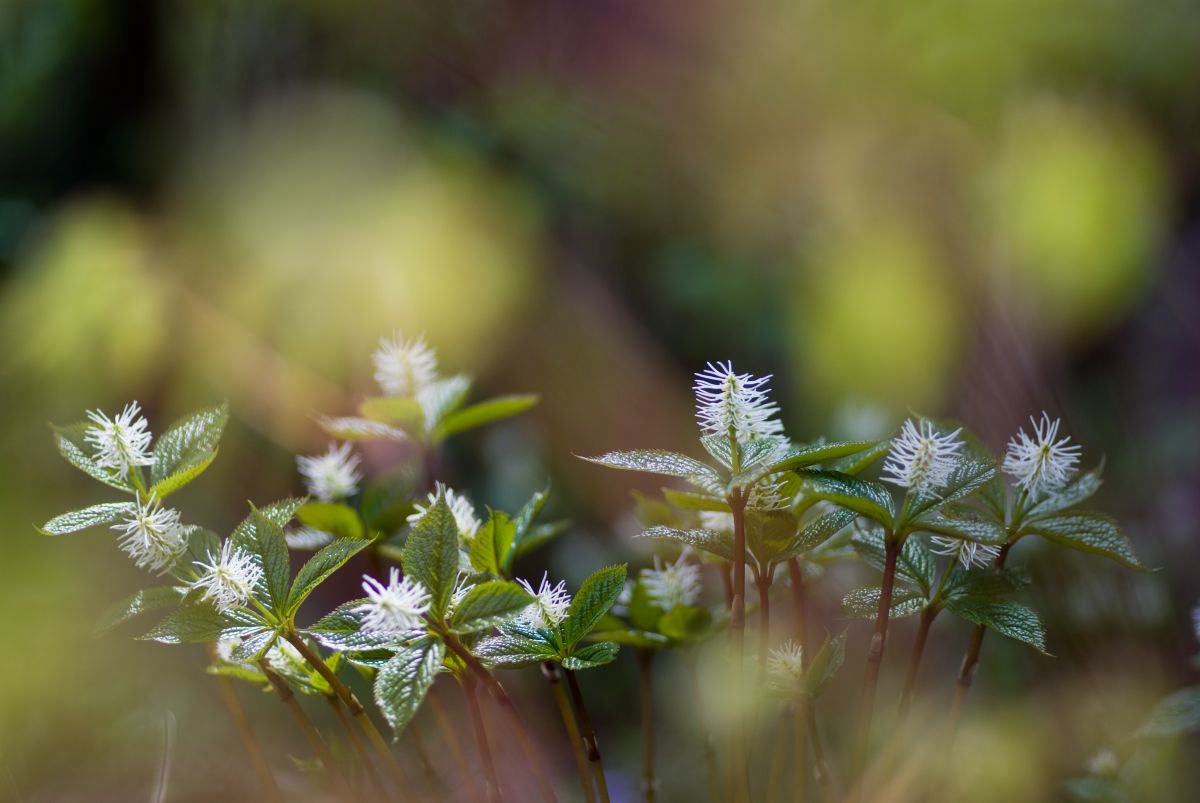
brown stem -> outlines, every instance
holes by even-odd
[[[802,571],[798,559],[792,558],[787,561],[794,616],[795,639],[801,648],[801,656],[802,666],[807,657],[807,616],[806,591]]]
[[[433,715],[443,742],[448,746],[456,766],[458,777],[466,784],[468,797],[477,800],[479,791],[476,785],[476,776],[467,760],[466,754],[458,737],[456,729],[452,724],[439,694],[436,685],[426,697]]]
[[[562,685],[562,673],[560,668],[555,662],[547,661],[541,664],[542,673],[551,688],[553,696],[571,744],[585,801],[589,803],[595,803],[595,789],[589,774],[588,765],[582,742],[567,694]]]
[[[973,681],[978,667],[982,645],[987,629],[984,625],[977,625],[973,631],[956,681],[955,692],[946,728],[947,738],[947,750],[951,749],[968,693]],[[1012,544],[1006,544],[1001,549],[995,561],[995,568],[1002,569]]]
[[[574,670],[564,670],[582,740],[596,786],[600,803],[609,803],[609,797],[600,750],[584,701]]]
[[[717,567],[721,578],[726,603],[732,610],[733,590],[731,575],[732,565],[719,564]]]
[[[732,593],[730,627],[730,647],[732,667],[731,679],[733,706],[738,718],[731,730],[731,760],[730,796],[733,800],[745,803],[751,799],[750,795],[745,736],[741,719],[745,709],[743,680],[744,668],[746,541],[745,521],[746,493],[738,488],[727,499],[732,512],[734,527],[732,574]]]
[[[885,539],[885,562],[881,592],[874,630],[867,656],[866,666],[861,690],[855,740],[851,766],[852,800],[861,799],[861,779],[868,751],[871,725],[880,669],[884,654],[899,546],[889,531]]]
[[[768,659],[770,628],[770,589],[772,578],[770,573],[759,573],[756,577],[756,582],[759,598],[760,612],[758,640],[757,684],[760,690],[765,682],[767,657]]]
[[[253,731],[230,678],[223,675],[217,675],[218,686],[228,713],[239,735],[245,753],[254,769],[266,798],[273,803],[282,802],[282,796],[260,744]],[[216,660],[216,644],[208,644],[210,657]]]
[[[467,675],[462,683],[473,732],[485,778],[485,789],[487,800],[493,803],[501,800],[500,788],[489,744],[485,725],[479,705],[476,691],[477,681],[472,677]]]
[[[646,803],[655,803],[658,784],[655,767],[655,714],[652,663],[654,656],[653,650],[639,648],[636,652],[639,668],[641,714],[643,747],[643,776],[642,783],[643,797]]]
[[[899,703],[896,727],[898,731],[906,721],[916,689],[917,680],[930,628],[938,613],[938,608],[930,606],[924,609],[921,614],[918,631],[916,635],[904,684]]]
[[[346,712],[345,708],[337,696],[333,694],[326,694],[325,699],[334,711],[355,752],[358,756],[371,787],[381,800],[387,797],[386,788],[371,759],[370,754],[358,731],[354,726]]]

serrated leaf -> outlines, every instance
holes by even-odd
[[[431,613],[440,619],[446,613],[454,589],[459,567],[459,538],[457,525],[443,492],[439,492],[436,500],[419,519],[415,521],[403,549],[403,564],[408,575],[425,586],[431,597]]]
[[[601,618],[614,604],[624,587],[627,570],[625,564],[603,568],[595,572],[586,579],[573,599],[559,628],[563,641],[563,646],[568,652],[585,636],[589,633]]]
[[[94,635],[99,636],[106,634],[116,627],[142,614],[178,605],[184,597],[179,588],[168,586],[161,586],[141,590],[106,609],[94,626]]]
[[[663,526],[656,526],[645,530],[639,537],[653,538],[671,540],[699,549],[729,561],[733,560],[732,540],[730,536],[714,530],[702,529],[690,529],[686,530]]]
[[[435,439],[440,440],[455,434],[523,413],[537,404],[538,396],[530,395],[512,395],[499,397],[471,405],[446,415],[435,430]]]
[[[965,498],[983,486],[997,474],[997,467],[994,463],[968,456],[959,459],[944,486],[937,489],[910,492],[904,510],[904,519],[910,522],[918,519],[928,512]]]
[[[91,451],[84,438],[89,425],[83,422],[64,427],[52,426],[56,445],[61,455],[70,463],[90,476],[114,488],[131,493],[134,491],[134,487],[127,477],[122,477],[108,469],[100,467],[91,456]]]
[[[774,560],[794,539],[798,528],[798,519],[795,513],[789,509],[757,510],[748,508],[745,512],[745,521],[747,546],[755,560],[763,567]]]
[[[1193,686],[1177,690],[1160,701],[1133,736],[1140,739],[1175,737],[1200,731],[1200,686]]]
[[[633,450],[631,451],[612,451],[596,457],[584,457],[585,460],[612,468],[645,472],[684,479],[706,489],[714,489],[722,487],[721,479],[711,467],[686,455],[664,450]]]
[[[484,639],[473,650],[476,655],[492,665],[515,668],[528,666],[547,660],[557,659],[558,655],[557,650],[551,645],[543,641],[502,633],[502,634]]]
[[[1104,467],[1103,459],[1097,466],[1090,471],[1076,475],[1059,491],[1046,495],[1030,506],[1024,514],[1027,520],[1063,511],[1088,499],[1098,491],[1102,484],[1102,474]]]
[[[520,540],[512,554],[513,559],[519,558],[565,533],[569,527],[569,523],[566,519],[537,525],[527,530]]]
[[[250,516],[253,521],[253,532],[251,553],[260,559],[263,572],[260,581],[260,590],[265,592],[265,599],[259,600],[266,603],[276,614],[286,615],[291,575],[289,553],[282,527],[262,512],[254,508]]]
[[[562,666],[566,669],[574,671],[589,669],[604,665],[615,660],[620,647],[617,643],[609,641],[592,644],[579,650],[572,655],[564,658],[561,662]]]
[[[772,438],[753,439],[740,445],[741,455],[741,461],[743,473],[748,473],[758,464],[773,457],[783,451],[779,440]],[[773,469],[767,473],[774,473]]]
[[[594,631],[587,637],[589,641],[612,641],[623,645],[653,649],[662,649],[670,646],[672,642],[667,636],[658,633],[630,628],[611,629],[604,627],[603,621],[598,629]]]
[[[862,451],[844,457],[826,461],[823,465],[824,469],[854,476],[858,475],[871,465],[885,456],[891,448],[891,436],[877,442],[872,446]]]
[[[97,504],[84,509],[59,515],[46,522],[39,530],[43,535],[54,536],[65,535],[93,527],[107,525],[124,517],[133,515],[137,506],[131,502]]]
[[[993,600],[1028,586],[1032,580],[1024,570],[971,567],[970,571],[955,567],[947,580],[942,592],[942,599],[953,597],[962,597],[975,600]]]
[[[276,641],[278,635],[276,631],[264,628],[260,630],[248,632],[240,636],[238,641],[230,653],[230,660],[236,663],[248,663],[256,661],[264,655]]]
[[[459,634],[472,633],[488,630],[527,608],[534,602],[534,598],[517,584],[505,581],[489,581],[475,586],[469,590],[464,598],[455,606],[450,622],[451,631]]]
[[[212,407],[201,409],[182,418],[170,426],[157,440],[154,447],[154,463],[150,470],[151,484],[158,486],[176,475],[189,475],[193,477],[199,472],[193,470],[202,464],[206,466],[212,459],[228,419],[228,406],[224,403]],[[184,483],[177,477],[177,487]]]
[[[259,620],[245,613],[233,612],[222,614],[211,605],[202,604],[183,607],[173,612],[139,639],[144,640],[153,640],[161,643],[172,644],[216,641],[223,638],[259,631],[264,624]]]
[[[805,524],[779,556],[780,560],[796,557],[817,547],[831,538],[854,521],[858,515],[855,511],[844,508],[839,509],[823,515]]]
[[[441,640],[429,638],[421,640],[398,651],[378,672],[374,686],[374,694],[377,704],[397,736],[415,715],[441,668],[445,648]]]
[[[897,557],[896,573],[898,577],[920,588],[923,592],[928,593],[935,581],[936,563],[927,545],[918,538],[908,538],[902,546]],[[883,532],[877,527],[858,529],[853,535],[852,541],[854,548],[863,560],[882,571],[885,567],[886,557]]]
[[[894,513],[894,504],[891,493],[880,483],[834,472],[822,471],[811,471],[801,474],[804,492],[810,496],[827,500],[872,519],[886,526],[891,526]]]
[[[357,540],[367,537],[357,511],[347,505],[338,503],[309,501],[297,510],[296,517],[304,524],[317,530],[328,533],[340,538]]]
[[[498,576],[506,576],[504,565],[508,560],[515,537],[516,527],[506,514],[500,511],[491,511],[489,518],[479,529],[471,543],[469,555],[471,564],[477,571],[489,573]]]
[[[389,647],[395,642],[394,638],[363,631],[361,617],[356,610],[365,603],[365,599],[358,599],[343,604],[303,631],[309,636],[328,649],[353,653],[368,652]]]
[[[724,499],[713,495],[663,488],[664,499],[679,509],[688,510],[722,512],[730,512],[729,503]]]
[[[322,416],[317,419],[318,425],[328,434],[339,440],[359,442],[380,441],[399,441],[408,440],[410,436],[403,430],[378,421],[357,417],[332,417]]]
[[[696,641],[703,639],[712,628],[713,620],[711,612],[704,608],[680,604],[675,606],[659,618],[657,624],[658,632],[674,640],[683,642]]]
[[[847,593],[843,599],[843,606],[851,617],[866,619],[876,619],[883,589],[876,586],[855,589]],[[889,615],[892,619],[907,617],[920,612],[925,607],[925,599],[917,590],[906,588],[894,588]]]
[[[1092,512],[1063,512],[1042,517],[1025,525],[1020,534],[1037,535],[1064,546],[1084,552],[1101,555],[1134,569],[1148,570],[1137,558],[1128,539],[1121,531],[1116,521],[1104,514]]]
[[[807,693],[811,697],[816,698],[841,667],[844,660],[846,633],[844,632],[835,638],[831,638],[827,635],[821,646],[806,670],[805,677],[805,685]]]
[[[1001,545],[1006,542],[1008,534],[1001,523],[991,520],[979,518],[960,518],[937,515],[927,515],[911,524],[913,530],[938,534],[972,542],[990,545]]]
[[[821,443],[791,448],[778,455],[774,461],[762,471],[762,475],[798,469],[820,464],[866,451],[878,445],[876,441],[852,441],[844,442]]]
[[[179,469],[154,484],[150,489],[150,494],[157,498],[161,499],[185,486],[205,471],[216,458],[218,451],[216,448],[200,456],[196,460],[184,463]]]
[[[945,600],[945,608],[957,616],[977,625],[982,625],[1001,634],[1028,644],[1044,654],[1048,654],[1045,647],[1045,634],[1043,626],[1037,614],[1031,609],[1021,604],[1009,601],[981,600],[956,597]]]
[[[368,540],[339,539],[320,549],[299,570],[288,594],[287,610],[290,615],[294,615],[304,601],[316,588],[351,558],[370,544]]]

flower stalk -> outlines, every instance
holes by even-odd
[[[502,799],[499,781],[497,775],[476,690],[477,682],[474,677],[468,675],[463,678],[462,686],[475,740],[484,774],[486,799],[491,803],[497,803]]]
[[[567,694],[562,685],[562,672],[559,666],[551,660],[541,663],[541,670],[551,689],[556,705],[564,724],[575,760],[581,786],[586,803],[595,803],[595,789],[589,774],[588,764],[577,724]]]
[[[855,790],[852,794],[854,799],[861,799],[861,781],[869,746],[870,733],[879,675],[885,649],[896,569],[900,545],[889,531],[885,538],[885,562],[880,597],[873,634],[870,643],[860,695],[856,732],[851,765],[851,781]]]
[[[266,799],[272,803],[279,803],[283,798],[261,746],[250,725],[232,682],[227,676],[218,675],[217,680],[225,706],[238,734],[245,752],[257,776]],[[208,648],[211,659],[216,659],[216,645],[209,643]]]
[[[643,798],[646,803],[655,803],[658,783],[655,766],[655,716],[653,675],[652,668],[654,653],[650,649],[638,648],[636,654],[639,670],[639,678],[643,750],[643,773],[642,782]]]
[[[575,672],[569,669],[564,672],[574,709],[585,753],[592,771],[600,803],[609,803],[609,795],[605,778],[601,753],[598,744]]]

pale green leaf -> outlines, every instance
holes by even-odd
[[[460,409],[445,416],[436,428],[435,439],[440,440],[455,434],[523,413],[537,404],[539,398],[535,395],[511,395],[492,399]]]
[[[520,586],[514,583],[505,581],[488,581],[472,587],[454,609],[450,621],[451,630],[459,634],[479,632],[493,627],[527,608],[534,602],[534,598]]]
[[[180,589],[172,586],[161,586],[141,590],[111,606],[100,617],[94,627],[94,635],[101,636],[120,625],[144,613],[179,605],[183,597]]]
[[[561,664],[565,669],[576,671],[598,667],[609,663],[615,660],[620,645],[611,641],[605,641],[592,644],[577,651],[573,654],[562,659]]]
[[[675,541],[715,555],[728,561],[733,561],[732,538],[729,534],[707,529],[681,529],[663,526],[652,527],[641,533],[640,537],[655,538]]]
[[[304,601],[314,590],[352,557],[369,545],[371,541],[363,540],[339,539],[320,549],[301,567],[292,585],[288,598],[287,611],[293,615]]]
[[[379,671],[375,679],[374,694],[376,702],[395,733],[399,734],[412,719],[421,705],[441,668],[445,647],[439,639],[426,638],[400,649]]]
[[[953,597],[945,601],[945,607],[952,613],[977,625],[982,625],[1001,634],[1023,642],[1048,655],[1045,645],[1045,634],[1043,626],[1037,614],[1031,609],[1021,604],[1009,601],[984,600]]]
[[[721,480],[715,471],[707,465],[683,454],[662,450],[612,451],[596,457],[584,457],[585,460],[612,468],[637,471],[681,478],[707,489],[721,488]]]
[[[1135,569],[1146,570],[1145,566],[1139,561],[1128,539],[1121,531],[1115,520],[1101,513],[1089,512],[1063,512],[1042,517],[1025,525],[1020,534],[1038,535],[1050,541],[1084,552],[1101,555]]]
[[[228,405],[221,404],[194,412],[172,424],[157,440],[154,447],[154,463],[151,469],[151,483],[157,486],[173,476],[190,474],[194,477],[193,469],[201,464],[206,465],[211,461],[228,420]]]
[[[458,527],[443,493],[439,492],[436,500],[419,519],[415,521],[403,549],[403,563],[406,573],[414,580],[423,584],[431,596],[431,611],[435,617],[442,617],[447,610],[454,589],[459,567],[459,542]]]
[[[877,616],[882,593],[882,589],[876,586],[855,589],[847,593],[843,599],[843,606],[851,617],[874,620]],[[893,589],[889,618],[901,618],[918,613],[925,607],[925,599],[917,590],[897,587]]]
[[[891,526],[894,512],[894,503],[890,492],[880,483],[834,472],[820,471],[802,472],[804,492],[810,496],[827,500],[872,519],[886,526]]]
[[[133,515],[137,506],[131,502],[97,504],[84,509],[59,515],[46,522],[39,530],[44,535],[55,536],[73,533],[93,527],[110,524],[122,518]]]
[[[331,534],[339,538],[356,540],[365,538],[366,534],[361,519],[354,509],[344,504],[329,502],[310,501],[297,510],[296,516],[302,523],[317,530]]]
[[[573,599],[559,630],[562,636],[564,648],[568,651],[594,628],[603,615],[609,611],[624,587],[626,575],[626,566],[618,565],[601,569],[591,575],[586,579]]]
[[[78,423],[67,427],[52,426],[56,445],[61,455],[70,463],[95,479],[120,490],[132,493],[135,488],[127,477],[123,477],[109,469],[100,467],[91,456],[92,449],[83,438],[89,425],[85,423]]]

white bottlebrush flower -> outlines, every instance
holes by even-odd
[[[209,555],[209,562],[196,561],[195,565],[201,570],[200,577],[191,584],[193,590],[202,591],[201,601],[209,601],[221,612],[247,603],[262,575],[262,569],[251,553],[234,545],[231,539],[226,539],[218,555]]]
[[[320,455],[297,457],[297,466],[304,479],[306,487],[311,495],[324,502],[338,501],[357,493],[359,483],[362,477],[358,469],[360,458],[351,452],[351,446],[348,442],[338,445],[332,443],[326,452]]]
[[[535,627],[548,628],[555,627],[564,620],[571,602],[571,596],[567,590],[564,581],[560,581],[555,585],[551,586],[546,572],[536,592],[529,582],[519,578],[518,583],[530,594],[537,598],[522,614],[520,619],[526,623]]]
[[[767,685],[770,691],[785,695],[791,695],[803,689],[804,670],[803,665],[803,654],[801,646],[789,639],[779,646],[769,651],[766,666]]]
[[[231,636],[219,639],[216,643],[215,648],[217,657],[220,662],[230,664],[235,663],[233,659],[234,651],[243,644],[240,636]]]
[[[1070,437],[1056,438],[1061,423],[1059,419],[1052,419],[1043,411],[1041,421],[1030,418],[1034,431],[1034,437],[1030,437],[1023,428],[1010,440],[1003,464],[1003,470],[1015,478],[1019,485],[1035,497],[1044,492],[1052,492],[1061,488],[1074,474],[1081,455],[1081,446],[1069,445]]]
[[[966,540],[940,536],[931,536],[931,548],[934,553],[955,557],[965,569],[969,569],[972,565],[983,568],[992,565],[1000,552],[1000,547],[992,545],[986,545]]]
[[[687,561],[687,555],[681,555],[674,563],[664,564],[657,555],[654,560],[654,569],[642,569],[639,578],[650,600],[664,610],[669,610],[678,605],[693,605],[699,597],[701,590],[700,567]]]
[[[146,500],[138,500],[134,513],[111,527],[122,533],[118,538],[118,544],[134,561],[138,567],[161,573],[169,568],[185,552],[187,539],[187,528],[182,525],[179,512],[172,508],[165,508],[152,496]]]
[[[84,440],[95,448],[95,461],[100,467],[112,470],[117,476],[126,477],[134,466],[153,466],[155,457],[149,452],[152,437],[147,420],[142,416],[138,402],[132,401],[112,420],[99,410],[87,411],[87,416],[94,423],[85,430]]]
[[[431,599],[424,585],[406,577],[402,579],[397,568],[392,568],[387,586],[374,578],[364,574],[363,589],[368,599],[356,609],[363,619],[362,630],[386,637],[403,638],[422,625],[422,615],[429,610]]]
[[[922,420],[919,425],[910,418],[903,425],[900,435],[893,440],[883,468],[884,479],[894,484],[917,491],[933,492],[944,486],[954,469],[963,443],[958,437],[962,429],[946,434],[939,433],[930,421]]]
[[[694,388],[697,406],[697,420],[705,434],[725,435],[732,427],[739,442],[763,438],[783,439],[783,424],[775,418],[779,411],[779,407],[768,399],[766,385],[771,376],[755,377],[749,374],[734,374],[731,362],[708,364],[706,370],[696,374]]]
[[[270,667],[278,673],[287,677],[307,677],[311,671],[311,667],[299,651],[288,641],[278,638],[265,654],[264,658]]]
[[[406,341],[401,339],[398,333],[394,333],[391,339],[382,337],[372,359],[376,369],[374,378],[388,396],[414,396],[437,379],[437,355],[420,337]]]
[[[416,522],[422,517],[436,504],[438,492],[445,493],[446,502],[454,518],[461,541],[466,542],[472,541],[482,525],[473,504],[466,496],[439,483],[436,491],[428,494],[426,504],[414,503],[414,512],[407,517],[407,521],[411,524]]]

